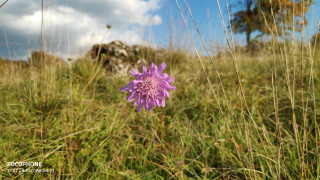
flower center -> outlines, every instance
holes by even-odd
[[[141,84],[140,89],[139,87],[141,94],[142,92],[142,95],[147,97],[148,98],[156,98],[154,97],[158,94],[159,86],[159,80],[157,78],[151,77],[146,77]]]

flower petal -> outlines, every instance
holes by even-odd
[[[149,74],[154,74],[152,73],[157,72],[157,66],[153,63],[151,63],[149,71]]]
[[[150,111],[152,108],[152,106],[150,102],[146,102],[145,107],[146,110]]]
[[[174,90],[177,88],[175,86],[171,86],[167,81],[163,81],[163,85],[162,83],[163,87],[164,88],[170,90]]]
[[[153,107],[155,108],[157,106],[157,102],[154,100],[152,103]]]
[[[133,80],[132,83],[134,85],[138,84],[139,83],[144,81],[140,80],[136,79],[137,80]]]
[[[171,77],[165,81],[169,82],[167,83],[172,83],[175,79],[172,77]]]
[[[144,104],[138,104],[137,110],[138,112],[142,109],[143,105]]]
[[[141,97],[142,96],[138,95],[136,101],[139,105],[141,102]]]
[[[160,102],[161,106],[164,107],[165,107],[165,99],[161,99]]]
[[[130,93],[127,98],[128,102],[132,102],[135,98],[137,93],[135,92],[137,91],[134,91]]]
[[[140,73],[137,71],[132,69],[132,70],[129,71],[132,75],[138,78],[139,78],[142,73]]]
[[[120,92],[128,91],[132,88],[128,86],[125,86],[120,88]]]
[[[144,74],[148,74],[148,70],[146,66],[144,64],[143,69]]]
[[[164,95],[167,95],[165,96],[170,97],[170,95],[168,91],[164,89],[163,90]]]
[[[156,101],[157,106],[160,106],[160,102],[158,98],[154,101]]]
[[[166,63],[164,61],[159,67],[158,72],[159,74],[165,69],[166,65]]]
[[[169,78],[169,75],[165,73],[163,73],[160,75],[162,79],[167,80],[165,79]]]

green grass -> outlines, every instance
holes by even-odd
[[[265,56],[260,63],[257,56],[237,55],[241,81],[250,113],[246,110],[232,62],[231,58],[214,59],[221,77],[227,99],[225,99],[211,63],[204,61],[224,114],[220,112],[200,65],[194,57],[181,54],[167,58],[167,67],[165,71],[175,78],[173,85],[177,88],[171,94],[171,98],[166,101],[166,108],[155,108],[150,112],[143,110],[139,112],[133,111],[133,105],[126,100],[127,93],[121,93],[119,89],[134,77],[117,77],[106,75],[99,65],[95,66],[85,60],[73,64],[71,77],[68,69],[47,68],[41,79],[37,69],[28,68],[23,70],[16,69],[6,70],[0,80],[0,179],[71,179],[77,177],[81,179],[234,179],[316,179],[319,175],[320,168],[318,159],[319,129],[315,128],[320,117],[319,102],[320,98],[319,67],[320,60],[318,56],[314,60],[314,93],[308,84],[310,69],[309,57],[304,58],[304,71],[301,78],[298,63],[296,67],[294,90],[295,94],[295,115],[298,128],[298,143],[297,145],[293,125],[293,116],[285,74],[284,62],[278,56],[277,78],[280,136],[277,131],[272,81],[273,65],[272,56]],[[54,173],[7,173],[7,161],[41,161],[44,169],[55,169]],[[293,56],[289,59],[290,74],[293,75]],[[304,143],[305,145],[302,158],[301,150]],[[278,156],[279,148],[281,156],[279,161]],[[304,112],[306,117],[304,123],[303,118]],[[103,147],[98,145],[104,141]],[[162,60],[157,59],[157,65]],[[70,83],[72,77],[72,90]],[[308,101],[308,107],[304,107]]]

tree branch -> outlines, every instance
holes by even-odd
[[[1,4],[0,8],[1,8],[9,1],[7,0],[2,4]]]

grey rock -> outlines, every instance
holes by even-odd
[[[121,56],[128,57],[128,54],[126,50],[124,49],[119,49],[118,51]]]
[[[114,72],[115,70],[115,75],[118,76],[125,76],[129,75],[127,74],[130,67],[129,65],[118,64],[120,65],[116,66],[115,65],[115,69]]]
[[[116,40],[118,41],[113,41],[107,44],[101,44],[103,45],[98,44],[94,45],[88,53],[91,57],[92,59],[96,59],[101,62],[102,61],[107,73],[108,72],[113,73],[117,76],[123,76],[128,73],[129,69],[133,68],[134,67],[140,67],[143,65],[147,65],[147,61],[144,59],[139,58],[139,53],[140,55],[141,50],[140,46],[136,45],[131,46],[124,43],[124,42]],[[99,54],[99,50],[100,48],[100,52]]]

